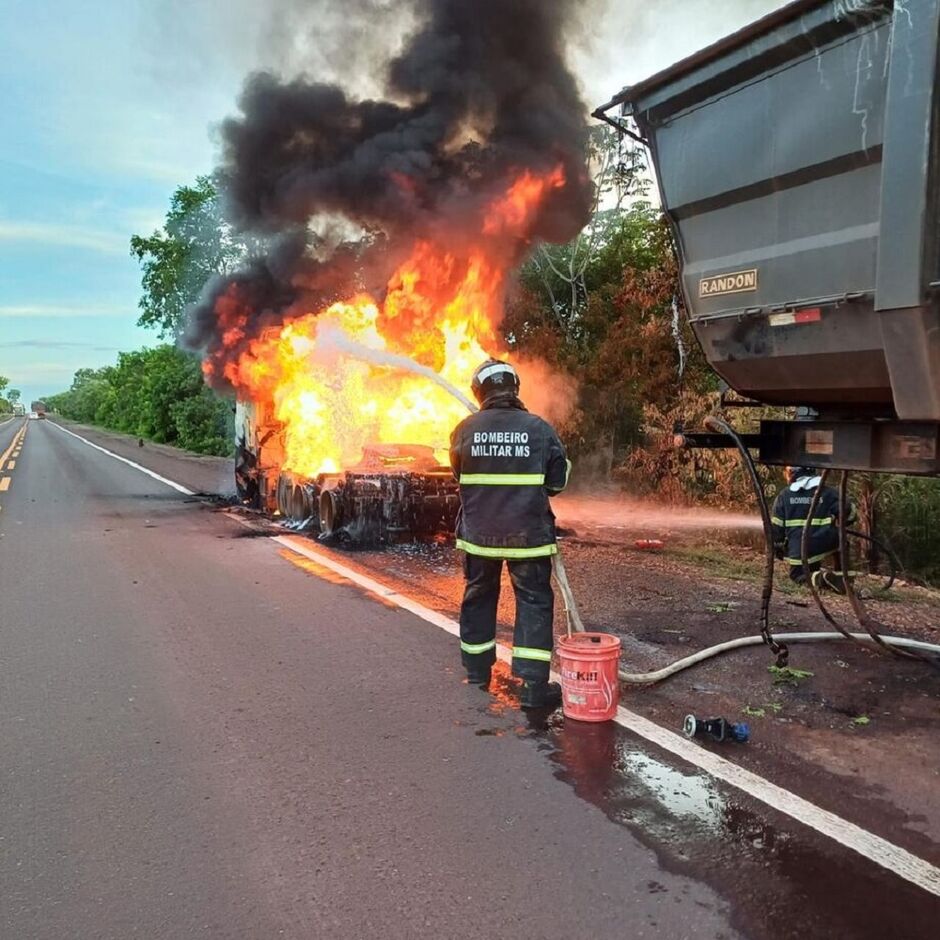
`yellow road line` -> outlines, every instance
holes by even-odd
[[[13,443],[7,449],[0,457],[0,466],[2,466],[13,451]]]
[[[1,471],[6,463],[7,471],[13,470],[20,455],[27,430],[28,430],[28,423],[24,421],[24,423],[13,437],[8,447],[0,457],[0,469]],[[6,492],[10,487],[12,480],[8,475],[0,479],[0,492]]]
[[[22,438],[25,434],[26,425],[24,425],[19,432],[15,435],[7,449],[0,458],[0,466],[2,466],[10,455],[21,441]]]

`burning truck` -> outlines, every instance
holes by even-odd
[[[334,537],[355,544],[384,544],[453,530],[459,505],[458,487],[448,466],[440,462],[432,447],[421,445],[367,444],[358,463],[336,471],[325,470],[311,477],[283,470],[285,455],[284,428],[263,406],[248,402],[236,403],[236,460],[235,471],[237,494],[243,504],[279,516],[301,529],[313,528],[325,537]]]
[[[366,99],[337,84],[257,73],[245,83],[237,114],[221,124],[222,160],[215,177],[227,207],[227,223],[254,247],[237,268],[210,280],[190,314],[186,341],[201,352],[207,382],[237,399],[237,484],[243,501],[293,521],[358,541],[385,541],[452,528],[458,501],[446,456],[451,429],[468,413],[455,389],[469,389],[473,369],[492,355],[511,356],[499,328],[512,273],[539,242],[566,243],[582,229],[590,214],[593,192],[586,161],[586,110],[565,60],[565,31],[575,20],[576,0],[467,3],[463,0],[401,0],[412,15],[413,29],[398,50],[393,42],[376,77],[385,95]]]
[[[469,402],[457,389],[469,387],[473,370],[494,351],[506,356],[496,331],[510,267],[518,257],[516,230],[524,231],[551,193],[565,184],[560,166],[538,176],[526,171],[483,206],[478,230],[458,255],[452,247],[420,239],[386,284],[382,301],[367,292],[294,317],[282,325],[263,329],[234,359],[224,358],[223,373],[239,392],[236,426],[236,480],[242,501],[297,523],[355,543],[382,543],[453,530],[460,498],[446,454],[451,430],[466,415]]]

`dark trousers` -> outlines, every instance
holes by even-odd
[[[552,564],[549,556],[531,559],[507,560],[516,606],[512,668],[513,674],[524,679],[545,680],[549,676],[553,634],[554,597],[551,585]],[[486,558],[466,553],[464,559],[465,591],[460,614],[460,634],[463,665],[469,670],[480,671],[492,665],[496,660],[495,645],[497,612],[503,559]]]

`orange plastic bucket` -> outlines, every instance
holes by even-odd
[[[615,716],[619,702],[620,689],[618,676],[621,639],[605,633],[585,632],[558,639],[556,645],[560,666],[564,716],[578,721],[599,722],[611,720]]]

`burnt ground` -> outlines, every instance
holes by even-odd
[[[940,862],[940,689],[940,668],[900,659],[842,642],[791,645],[789,666],[812,674],[780,684],[768,670],[775,659],[763,645],[731,652],[685,671],[658,685],[624,689],[623,705],[677,731],[687,713],[750,722],[751,738],[747,745],[702,743],[736,762],[936,864]],[[685,518],[680,527],[636,513],[643,527],[634,529],[628,517],[604,526],[602,510],[586,525],[576,523],[562,542],[567,569],[586,627],[620,634],[623,642],[622,666],[633,673],[653,670],[721,641],[758,633],[762,561],[754,532],[715,531],[704,517],[700,528]],[[435,609],[455,617],[462,592],[459,554],[446,544],[409,544],[378,551],[351,551],[318,542],[318,547]],[[167,446],[147,444],[142,448],[124,436],[76,426],[78,432],[123,455],[202,492],[227,492],[229,461],[188,455]],[[870,612],[894,633],[940,644],[940,593],[901,583],[881,599],[867,602]],[[792,586],[780,572],[772,607],[772,625],[778,631],[829,630],[808,593]],[[500,607],[501,639],[511,640],[512,600],[507,578]],[[834,615],[852,630],[859,631],[845,600],[828,595],[826,599]],[[635,538],[664,538],[665,548],[655,553],[634,548]],[[565,630],[563,607],[556,603],[556,633]],[[280,528],[257,518],[257,535]]]

